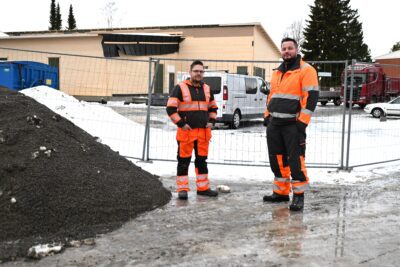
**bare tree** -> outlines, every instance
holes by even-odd
[[[299,21],[294,21],[287,29],[283,37],[289,37],[294,39],[297,41],[299,48],[299,52],[301,49],[302,45],[304,41],[303,28],[303,24],[302,20],[297,20]]]
[[[108,2],[102,10],[102,11],[107,23],[107,27],[111,29],[113,28],[113,23],[115,16],[116,13],[118,9],[117,10],[116,3],[112,1],[110,2]]]

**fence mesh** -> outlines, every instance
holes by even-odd
[[[105,108],[101,103],[80,101],[77,99],[97,100],[108,99],[114,96],[144,94],[148,92],[149,84],[149,65],[154,69],[154,64],[150,64],[148,60],[133,60],[107,59],[98,57],[63,54],[0,48],[0,58],[4,58],[10,61],[31,61],[49,64],[58,69],[59,79],[58,90],[46,90],[37,87],[24,92],[49,107],[56,112],[70,120],[75,124],[94,136],[101,142],[123,155],[135,158],[142,158],[142,154],[145,130],[144,123],[147,114],[139,113],[134,117],[142,117],[135,120],[114,112],[111,107]],[[24,83],[23,88],[34,87],[35,83]]]
[[[68,119],[124,156],[140,159],[175,161],[177,152],[176,127],[166,114],[165,105],[168,95],[179,82],[187,78],[192,59],[180,59],[150,58],[146,60],[117,59],[5,48],[0,48],[0,60],[41,62],[56,67],[59,77],[58,90],[51,90],[43,87],[22,91]],[[307,141],[306,160],[308,166],[323,168],[341,167],[346,168],[396,160],[400,160],[400,98],[396,98],[400,93],[400,65],[360,63],[347,64],[347,60],[346,61],[309,62],[317,69],[320,88],[320,100],[307,131]],[[211,87],[218,104],[218,122],[213,131],[208,162],[216,164],[229,164],[247,166],[268,166],[268,152],[266,142],[266,130],[261,123],[267,97],[260,88],[268,87],[273,71],[281,63],[269,61],[203,60],[206,69],[205,80]],[[38,84],[25,83],[23,88],[34,87]],[[133,98],[140,103],[125,105],[124,101],[132,102]],[[385,101],[393,101],[385,104],[365,105]],[[99,104],[100,99],[108,100],[108,104]],[[224,88],[228,91],[228,99],[224,99]],[[153,105],[147,106],[149,95]]]
[[[268,82],[271,78],[272,72],[281,63],[264,61],[227,61],[203,60],[206,69],[205,82],[210,85],[216,99],[219,110],[218,115],[219,122],[214,129],[208,161],[210,163],[258,166],[268,164],[268,154],[266,142],[266,131],[262,124],[262,115],[265,110],[267,96],[261,92],[262,81],[254,77],[260,77]],[[340,104],[340,97],[341,75],[345,66],[344,62],[314,62],[313,65],[318,69],[321,87],[327,97],[318,105],[311,124],[308,128],[308,145],[306,157],[309,166],[320,167],[340,166],[343,129],[343,116],[344,108]],[[159,160],[176,160],[177,145],[175,138],[176,127],[166,115],[165,107],[153,107],[151,111],[151,118],[150,159]],[[161,73],[156,74],[155,92],[171,92],[175,85],[188,77],[188,71],[192,60],[164,59],[158,59]],[[238,129],[231,129],[237,111],[240,115],[241,124]],[[248,90],[247,78],[255,78],[255,90]],[[228,100],[223,100],[223,87],[225,83],[229,92]],[[240,79],[238,74],[244,74],[245,79]],[[162,82],[156,81],[161,78]]]
[[[392,161],[400,159],[400,97],[400,65],[382,64],[375,64],[358,62],[354,62],[349,68],[349,78],[347,91],[348,99],[352,94],[352,103],[348,102],[346,106],[350,107],[349,114],[349,126],[350,136],[348,165],[353,167],[363,165],[367,165],[375,163]]]

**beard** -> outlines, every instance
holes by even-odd
[[[288,63],[291,62],[293,62],[296,58],[297,60],[297,55],[296,54],[291,57],[287,57],[283,58],[284,62]]]

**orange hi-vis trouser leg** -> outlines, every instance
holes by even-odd
[[[283,195],[289,195],[291,190],[292,190],[294,194],[303,194],[308,188],[309,181],[305,164],[305,140],[298,131],[296,125],[292,124],[279,126],[270,124],[267,129],[267,140],[271,169],[275,176],[273,186],[273,191],[278,194]],[[290,181],[290,176],[293,179]]]
[[[196,181],[197,191],[203,191],[209,189],[209,185],[207,161],[209,142],[211,138],[211,129],[204,129],[202,128],[189,130],[185,131],[178,127],[177,137],[178,145],[178,153],[177,157],[178,161],[177,174],[177,191],[189,191],[189,179],[188,172],[193,150],[195,151],[195,163]]]

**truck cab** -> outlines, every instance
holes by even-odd
[[[374,65],[374,64],[357,63],[352,67],[354,68],[353,83],[353,88],[352,103],[357,104],[363,109],[367,104],[371,103],[375,103],[384,100],[386,95],[386,77],[384,73],[382,68]],[[344,94],[346,91],[346,106],[349,107],[351,87],[352,79],[351,81],[352,66],[348,66],[347,70],[347,89],[344,88],[344,71],[342,74],[341,97],[342,101],[344,101]]]

